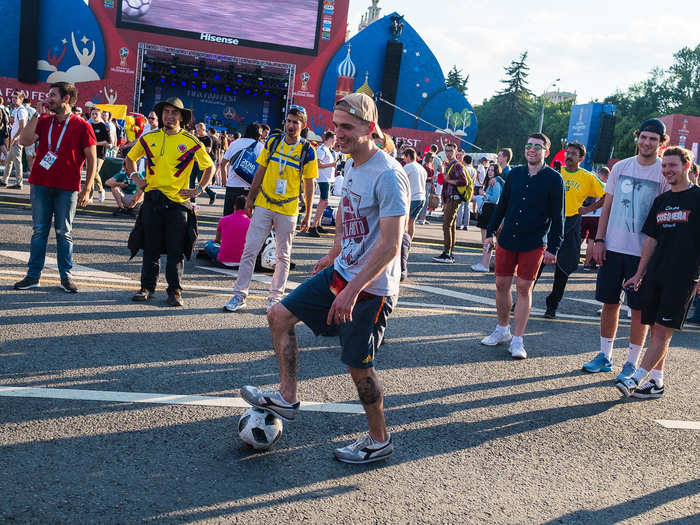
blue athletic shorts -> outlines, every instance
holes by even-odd
[[[316,183],[318,184],[320,195],[320,200],[326,200],[327,202],[329,195],[329,189],[330,183],[328,182],[320,182]]]
[[[316,335],[333,333],[339,335],[342,348],[341,361],[352,368],[364,369],[373,368],[376,351],[382,343],[388,317],[392,311],[396,301],[396,297],[388,297],[365,294],[361,295],[356,303],[352,313],[352,321],[337,325],[326,325],[327,316],[335,297],[330,288],[334,270],[332,265],[305,281],[282,300],[281,304],[311,329]]]
[[[424,206],[424,200],[410,200],[409,217],[411,219],[416,219]]]

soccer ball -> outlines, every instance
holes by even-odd
[[[263,450],[271,448],[281,437],[283,430],[283,424],[281,420],[273,414],[267,411],[255,407],[251,407],[246,410],[239,420],[238,427],[240,438],[256,450]]]
[[[151,0],[123,0],[122,7],[122,13],[128,16],[133,17],[141,17],[147,13],[151,6]]]

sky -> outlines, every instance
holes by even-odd
[[[472,105],[480,104],[503,86],[499,81],[505,77],[504,67],[528,50],[529,87],[536,95],[552,89],[577,93],[577,104],[600,99],[646,79],[654,66],[666,67],[672,63],[674,52],[686,46],[694,48],[700,43],[700,2],[696,0],[677,0],[669,4],[644,0],[590,0],[586,2],[564,2],[499,0],[443,0],[432,2],[424,0],[380,0],[381,17],[396,11],[417,31],[434,53],[446,75],[453,65],[470,75],[467,97]],[[351,37],[355,34],[362,15],[370,4],[370,0],[350,0],[348,23]],[[557,87],[548,88],[558,79]]]

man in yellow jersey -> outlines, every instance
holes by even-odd
[[[163,252],[167,254],[166,273],[168,300],[169,306],[183,306],[180,283],[183,271],[186,250],[196,238],[196,217],[188,200],[201,194],[210,182],[212,175],[213,162],[203,146],[196,137],[183,129],[190,122],[192,115],[179,98],[171,98],[157,104],[154,109],[160,124],[159,129],[142,135],[130,151],[125,161],[127,171],[136,185],[145,192],[144,201],[138,217],[134,232],[138,231],[142,233],[143,262],[141,277],[141,289],[132,297],[135,302],[147,301],[154,293],[160,269],[160,257]],[[204,172],[200,184],[194,189],[188,189],[190,175],[195,161]],[[144,156],[146,161],[146,178],[141,178],[137,171],[136,162]]]
[[[575,271],[579,265],[581,242],[581,216],[600,208],[603,204],[604,186],[593,174],[580,167],[580,163],[585,159],[586,153],[585,147],[581,142],[573,141],[566,145],[565,166],[560,170],[565,186],[565,212],[564,239],[557,256],[552,292],[546,297],[546,309],[544,317],[551,319],[556,318],[556,311],[563,296],[569,275]],[[599,199],[588,206],[583,207],[583,203],[589,196]],[[543,267],[541,266],[540,275]]]
[[[300,136],[307,123],[307,114],[305,109],[299,106],[291,106],[285,120],[285,136],[273,135],[268,139],[265,148],[257,158],[258,167],[246,201],[246,212],[253,217],[247,234],[233,296],[223,309],[234,312],[245,308],[248,291],[258,253],[270,231],[274,228],[276,245],[276,263],[268,297],[267,311],[282,299],[289,272],[292,242],[298,214],[298,202],[303,183],[305,214],[300,227],[301,232],[307,231],[310,223],[314,182],[318,175],[317,157],[314,148]]]

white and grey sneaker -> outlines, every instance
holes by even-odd
[[[288,403],[282,396],[278,389],[272,388],[262,389],[252,386],[245,386],[240,389],[240,394],[243,399],[252,406],[271,412],[286,421],[293,421],[297,416],[300,402],[292,403]]]
[[[524,346],[521,340],[517,342],[513,340],[510,345],[509,352],[510,350],[511,356],[515,359],[523,359],[527,358],[527,354],[524,348]]]
[[[344,447],[335,449],[334,454],[335,458],[342,462],[356,464],[360,464],[369,463],[385,459],[393,453],[393,445],[390,433],[387,440],[383,442],[376,441],[370,437],[369,433],[365,433],[353,443]]]
[[[246,303],[245,299],[242,295],[234,294],[232,297],[224,307],[224,310],[228,311],[233,312],[246,308]]]
[[[476,272],[487,273],[491,271],[480,263],[478,263],[471,266],[471,269]]]
[[[506,343],[510,342],[512,339],[512,335],[508,326],[504,329],[496,328],[488,337],[481,339],[481,344],[488,346],[495,346],[499,344]]]

